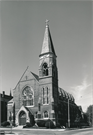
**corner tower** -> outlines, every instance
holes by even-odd
[[[41,52],[41,54],[39,56],[39,86],[40,84],[39,89],[40,87],[39,91],[39,95],[41,100],[41,112],[44,113],[44,111],[48,111],[48,117],[52,119],[56,122],[57,120],[57,111],[58,95],[58,76],[57,65],[56,58],[57,58],[54,48],[52,40],[50,31],[49,28],[48,21],[47,19],[46,24],[44,38],[42,47]],[[41,116],[42,117],[45,115]]]

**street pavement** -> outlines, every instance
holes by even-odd
[[[73,129],[75,130],[71,129],[73,130],[69,129],[25,129],[19,128],[21,129],[16,128],[13,128],[12,131],[12,135],[93,135],[93,128],[89,128],[79,129]],[[0,130],[1,130],[5,132],[5,135],[11,135],[10,132],[11,132],[11,128],[0,128]]]

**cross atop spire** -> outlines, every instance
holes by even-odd
[[[46,19],[45,24],[46,22],[46,27],[48,27],[49,20]]]

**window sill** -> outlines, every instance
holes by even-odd
[[[28,105],[30,106],[25,106],[28,107],[34,107],[34,105]]]
[[[42,104],[45,105],[50,105],[48,104]]]
[[[45,118],[42,119],[49,119],[49,117]]]

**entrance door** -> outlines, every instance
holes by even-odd
[[[19,115],[19,125],[25,125],[26,123],[26,115],[24,111],[21,111]]]

